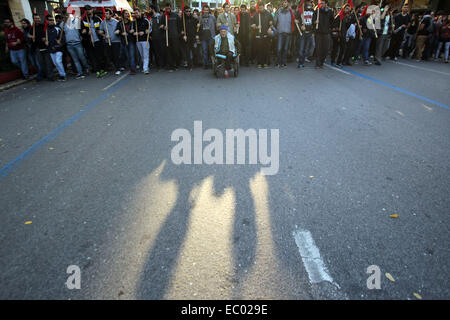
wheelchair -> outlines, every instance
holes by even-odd
[[[216,54],[215,56],[211,57],[213,74],[218,78],[224,78],[225,76],[225,62],[226,58],[225,56],[220,54]],[[231,66],[234,71],[233,70],[233,75],[235,78],[238,77],[239,71],[239,54],[233,57],[233,61],[231,62]]]

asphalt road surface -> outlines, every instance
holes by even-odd
[[[291,64],[285,69],[242,68],[238,78],[216,79],[209,70],[153,72],[149,75],[93,77],[61,83],[31,83],[0,93],[0,299],[9,299],[419,299],[450,299],[450,293],[450,66],[435,62],[423,63],[401,60],[401,64],[387,61],[383,66],[314,69],[310,63],[301,71]],[[262,164],[174,164],[170,153],[177,142],[170,139],[174,130],[184,128],[193,134],[195,120],[202,121],[203,130],[216,128],[225,135],[226,129],[279,129],[279,169],[276,175],[261,175]],[[66,285],[70,265],[79,266],[81,273],[81,288],[71,290]],[[368,289],[366,281],[376,284],[379,269],[380,289]]]

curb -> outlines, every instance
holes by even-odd
[[[0,85],[0,91],[4,91],[12,88],[23,84],[27,82],[29,82],[33,80],[38,76],[36,75],[32,75],[28,78],[30,79],[20,79],[6,83],[7,84]]]

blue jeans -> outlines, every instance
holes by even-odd
[[[136,43],[131,41],[128,41],[128,46],[126,46],[127,59],[128,59],[131,71],[135,71],[136,69]]]
[[[204,66],[209,66],[211,63],[210,58],[208,53],[210,44],[214,39],[212,38],[206,40],[202,40],[203,57],[204,59]]]
[[[299,37],[299,64],[302,65],[304,64],[305,60],[306,57],[309,56],[309,51],[313,44],[313,34],[311,33],[303,33],[303,35]]]
[[[58,52],[52,53],[50,53],[50,57],[51,57],[53,63],[57,69],[58,73],[59,73],[60,77],[65,77],[66,75],[64,68],[62,59],[63,55],[63,52],[59,51]]]
[[[25,49],[15,50],[10,49],[10,54],[11,62],[15,65],[20,68],[23,75],[23,76],[27,78],[29,74]]]
[[[365,38],[363,38],[362,43],[362,53],[363,61],[367,61],[369,58],[369,51],[371,40],[371,38],[369,37]]]
[[[41,66],[40,66],[38,57],[36,53],[37,52],[30,49],[28,51],[28,58],[31,63],[32,66],[36,68],[38,73],[37,76],[37,80],[39,80],[43,78],[43,75]]]
[[[78,74],[79,75],[83,74],[83,70],[85,71],[89,69],[89,67],[86,58],[84,54],[84,50],[81,44],[78,44],[72,45],[68,43],[67,45],[67,49],[74,63],[77,70]]]
[[[289,47],[290,39],[291,34],[287,33],[281,33],[279,34],[278,35],[278,44],[277,48],[278,58],[278,62],[281,66],[281,64],[286,64],[287,56],[287,52]]]

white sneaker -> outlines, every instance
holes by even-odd
[[[120,72],[119,70],[115,72],[115,75],[120,75],[121,74],[121,70]]]

